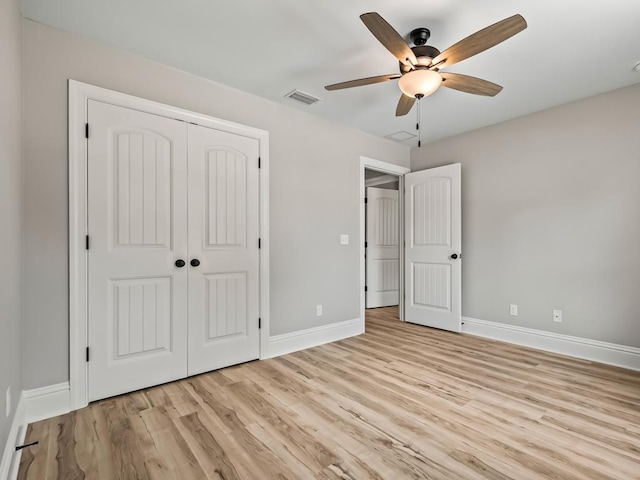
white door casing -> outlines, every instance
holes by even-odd
[[[454,164],[446,166],[412,173],[405,175],[405,216],[406,220],[405,273],[406,296],[405,301],[405,321],[456,332],[461,332],[461,164]]]
[[[259,168],[259,142],[255,139],[189,124],[189,151],[188,155],[189,185],[188,201],[189,237],[189,327],[188,374],[192,375],[259,358]],[[190,264],[194,260],[200,263],[195,267]]]
[[[399,210],[398,191],[380,188],[368,187],[367,192],[366,217],[366,239],[367,243],[366,254],[366,282],[367,286],[366,299],[366,308],[373,308],[386,306],[399,305]]]
[[[88,343],[90,350],[88,397],[90,401],[185,377],[187,372],[187,270],[177,268],[174,263],[179,258],[187,258],[187,125],[183,122],[90,100],[88,106],[92,134],[88,142],[88,229],[91,244],[88,254]]]

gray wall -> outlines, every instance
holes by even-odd
[[[411,169],[418,170],[458,162],[462,162],[463,200],[463,315],[471,317],[632,346],[640,348],[640,313],[638,297],[640,290],[640,96],[640,84],[436,142],[411,152]],[[563,309],[563,323],[552,322],[552,309]],[[519,317],[509,316],[509,303],[519,304]]]
[[[4,447],[21,390],[21,366],[20,362],[21,328],[20,324],[21,306],[21,169],[21,81],[21,19],[16,0],[0,0],[0,205],[0,250],[3,256],[0,272],[0,457]],[[5,418],[5,393],[8,386],[12,386],[12,413],[9,418]]]
[[[24,382],[27,389],[68,380],[68,302],[67,99],[67,79],[73,79],[267,130],[270,134],[271,336],[359,317],[359,269],[358,188],[360,155],[408,166],[410,153],[407,147],[334,124],[309,114],[259,98],[40,24],[23,20],[23,49],[26,209],[25,223]],[[339,240],[342,233],[350,234],[350,246],[341,246]],[[324,304],[324,317],[315,317],[315,304]]]

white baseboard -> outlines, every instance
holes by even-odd
[[[17,478],[22,450],[16,451],[15,447],[24,443],[28,424],[70,412],[70,405],[69,382],[30,390],[22,391],[17,407],[0,463],[0,479],[13,480]]]
[[[0,462],[0,479],[12,480],[17,478],[19,464],[21,455],[21,451],[16,452],[15,447],[23,444],[26,433],[26,427],[24,407],[24,400],[22,393],[18,402],[14,416]]]
[[[25,404],[25,419],[27,423],[31,423],[50,418],[70,412],[70,391],[69,382],[62,383],[24,391],[23,393]]]
[[[269,338],[269,355],[271,358],[336,341],[364,333],[364,322],[359,318],[290,333],[273,336]]]
[[[599,341],[538,330],[472,318],[462,317],[463,324],[462,332],[469,334],[521,345],[537,349],[612,365],[634,370],[640,370],[640,348],[632,347]]]

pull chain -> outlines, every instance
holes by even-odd
[[[416,128],[418,132],[418,147],[421,147],[421,98],[418,98],[417,113],[417,119]]]

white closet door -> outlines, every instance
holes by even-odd
[[[399,301],[399,212],[398,191],[378,188],[368,187],[367,192],[366,217],[367,222],[366,279],[367,290],[366,295],[366,308],[371,308],[398,305]]]
[[[189,125],[189,190],[188,194],[189,216],[189,363],[188,374],[192,375],[259,358],[259,168],[259,144],[257,140],[195,125]]]
[[[406,225],[405,270],[406,299],[405,304],[405,321],[437,328],[459,332],[461,328],[461,170],[460,163],[447,166],[406,174],[405,179],[405,221]]]
[[[187,373],[187,286],[188,268],[177,268],[174,262],[181,258],[187,261],[187,124],[166,118],[90,100],[88,106],[90,137],[88,141],[88,229],[90,240],[88,255],[88,343],[90,349],[88,372],[89,401],[95,400],[185,377]]]

